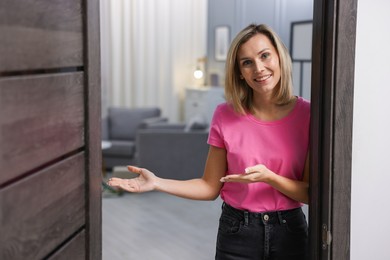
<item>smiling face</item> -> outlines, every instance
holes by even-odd
[[[239,47],[237,54],[237,60],[241,74],[241,79],[245,80],[249,86],[253,89],[254,93],[268,94],[268,95],[272,96],[272,92],[276,86],[280,83],[281,73],[278,53],[267,36],[263,34],[256,34],[246,42]]]

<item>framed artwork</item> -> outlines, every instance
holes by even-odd
[[[290,47],[291,55],[293,60],[298,60],[309,61],[311,60],[312,42],[312,21],[301,21],[299,22],[293,22],[291,25],[290,39],[291,49]]]
[[[227,26],[217,26],[215,30],[215,59],[218,61],[226,61],[226,59],[229,47],[229,27]]]
[[[294,94],[299,95],[309,100],[310,100],[311,90],[311,77],[312,43],[312,32],[313,28],[312,21],[299,21],[291,23],[290,40],[290,52],[292,60],[293,66],[293,72]]]

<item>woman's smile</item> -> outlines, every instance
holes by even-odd
[[[255,78],[254,81],[258,82],[259,83],[266,83],[267,80],[271,78],[272,74],[267,74],[269,75],[260,76]]]

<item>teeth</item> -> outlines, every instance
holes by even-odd
[[[258,78],[254,79],[257,81],[262,81],[267,79],[272,75],[269,75],[265,76]]]

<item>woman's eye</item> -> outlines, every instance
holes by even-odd
[[[262,60],[263,59],[267,59],[270,55],[271,54],[267,52],[262,54],[261,55]]]
[[[247,60],[246,60],[241,63],[243,64],[241,65],[246,66],[251,64],[251,61]]]

